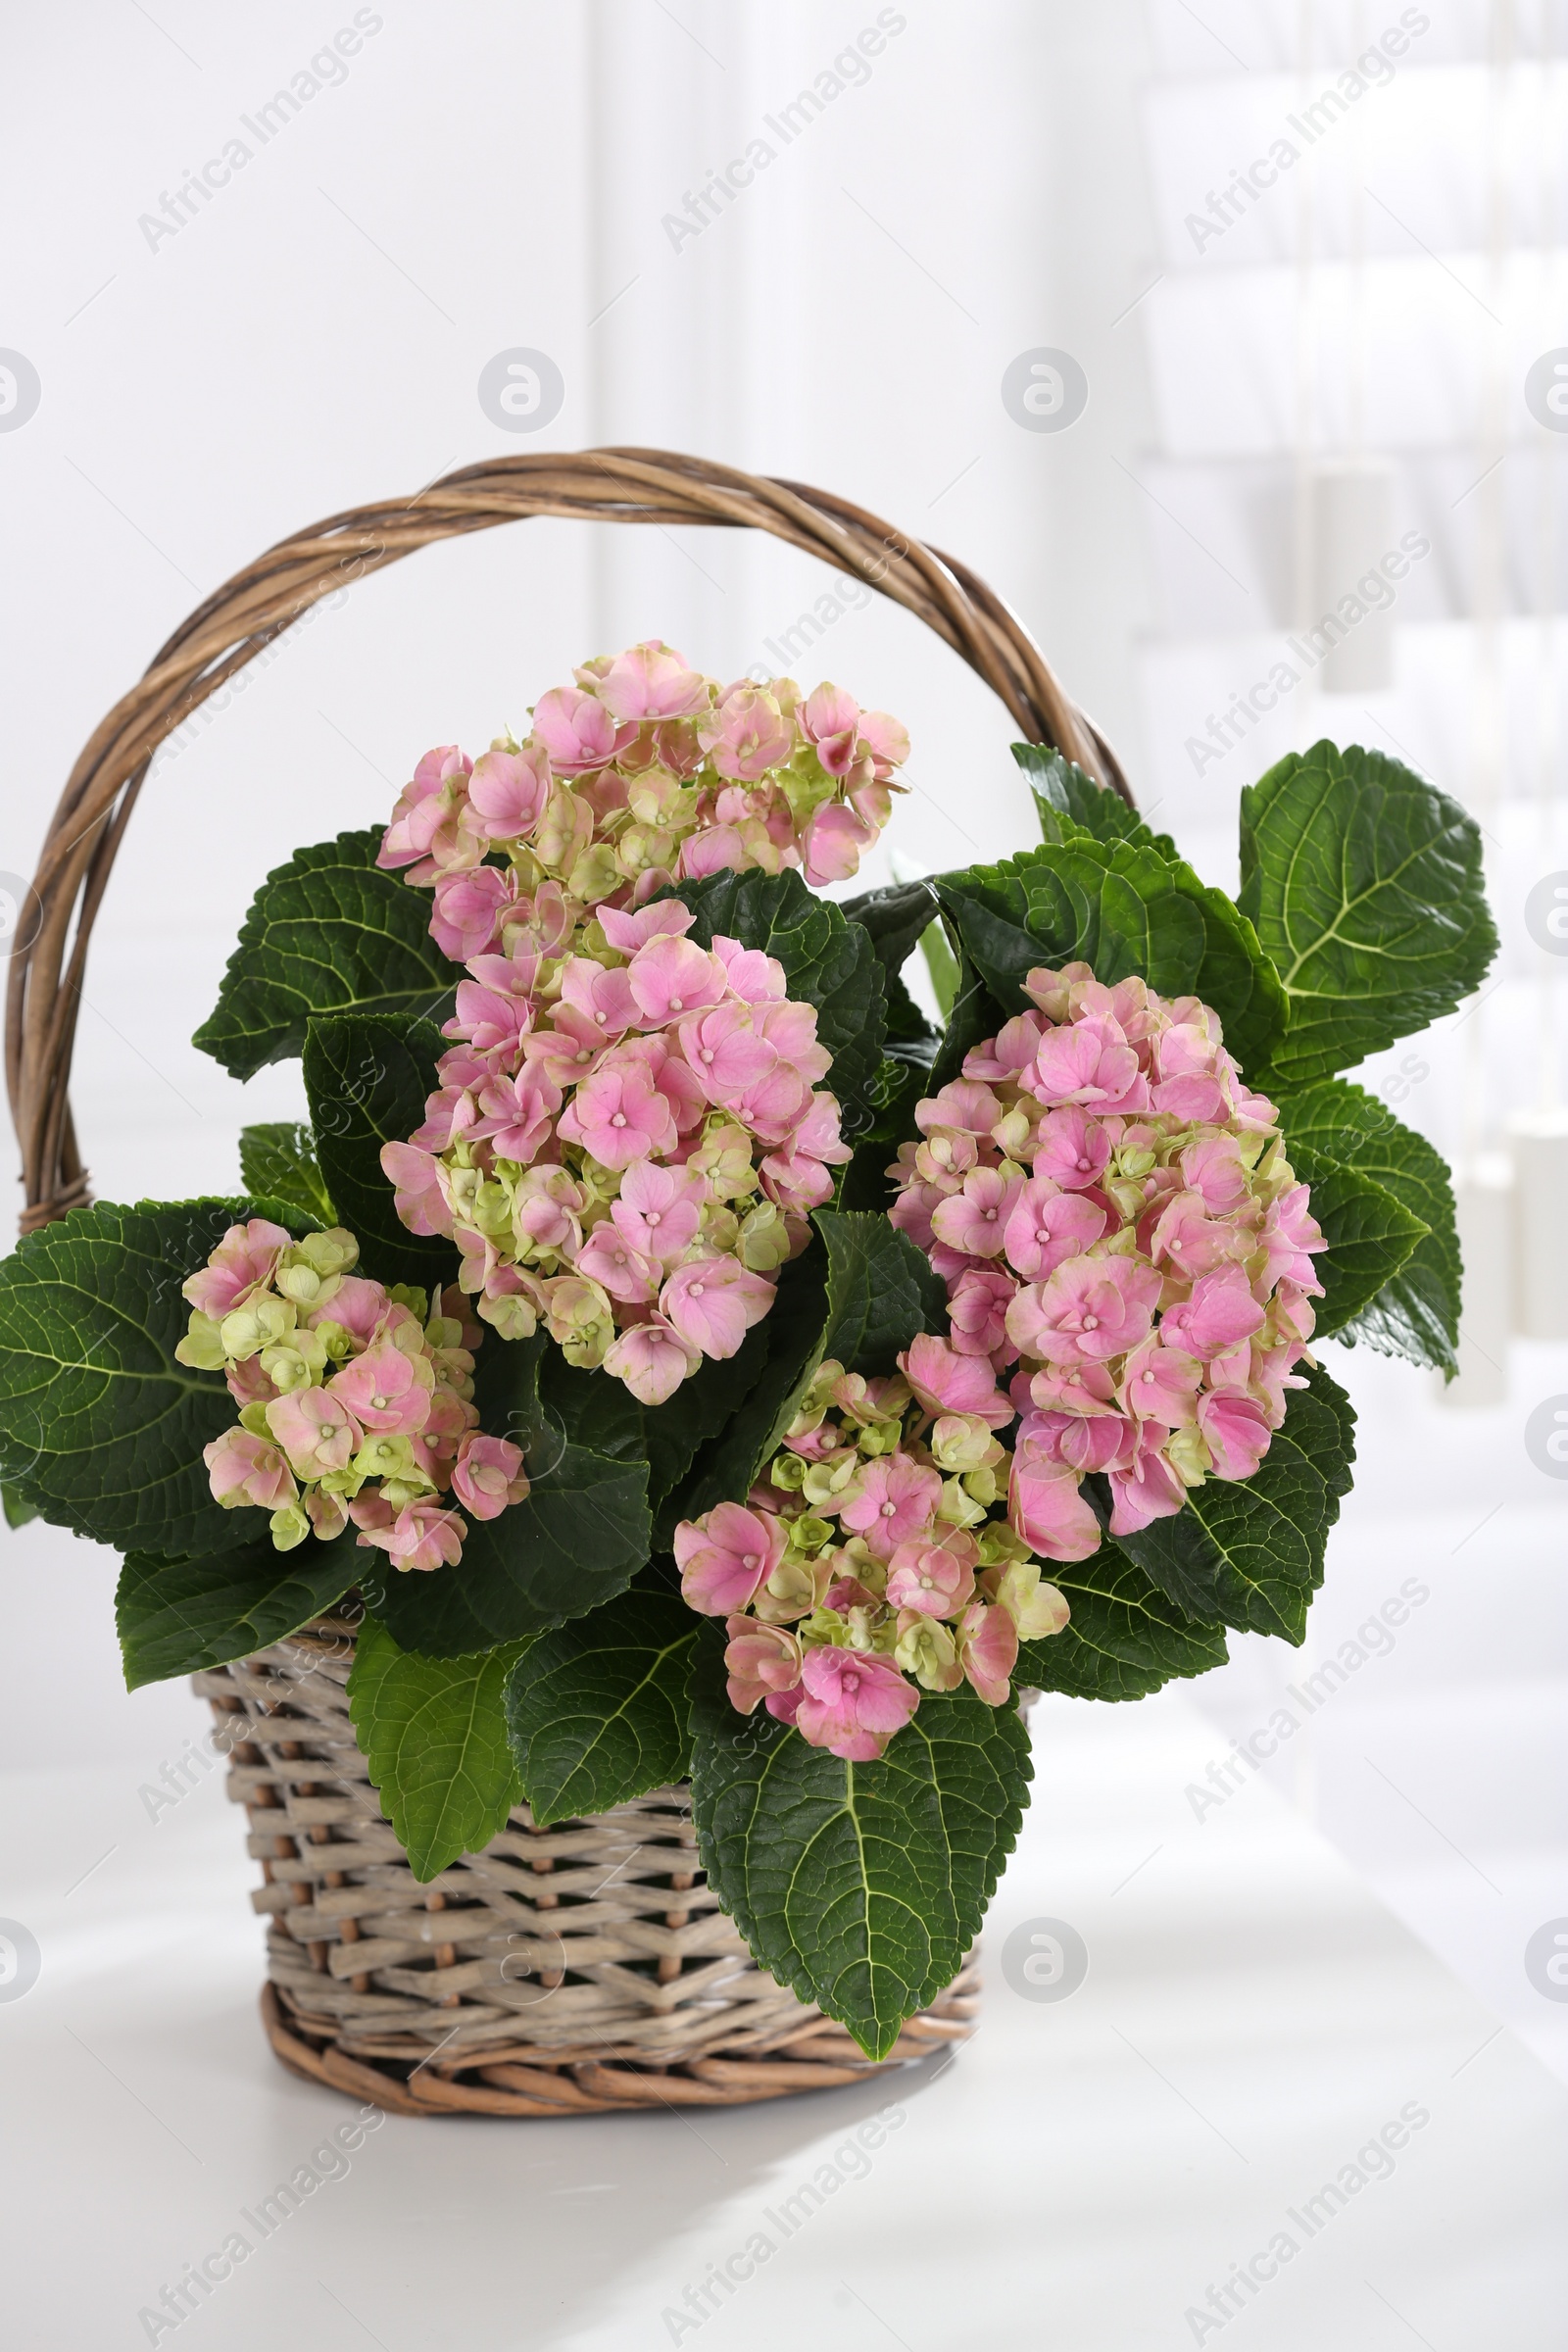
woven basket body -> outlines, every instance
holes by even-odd
[[[601,1818],[537,1831],[523,1806],[489,1847],[420,1886],[379,1806],[346,1710],[353,1628],[327,1622],[249,1660],[196,1677],[232,1745],[231,1792],[246,1804],[265,1883],[255,1899],[271,1920],[265,2016],[275,2051],[297,2071],[400,2111],[559,2115],[619,2107],[730,2103],[847,2082],[875,2071],[846,2034],[757,1968],[698,1867],[686,1789],[659,1790]],[[416,494],[329,516],[269,550],[189,614],[84,746],[58,804],[11,950],[6,1074],[25,1184],[24,1232],[91,1200],[67,1090],[88,943],[121,842],[158,747],[220,687],[323,597],[434,542],[546,514],[647,525],[759,528],[862,581],[920,619],[992,687],[1026,740],[1054,746],[1130,801],[1116,759],[1094,724],[1065,694],[1020,620],[963,564],[831,493],[662,451],[607,449],[507,456],[458,470]],[[906,2026],[894,2059],[918,2056],[968,2032],[976,1980],[970,1963],[932,2008]]]
[[[382,1812],[350,1720],[345,1688],[354,1653],[352,1629],[326,1620],[254,1658],[193,1678],[214,1708],[218,1740],[229,1757],[229,1794],[245,1805],[264,1883],[251,1899],[269,1917],[267,2029],[278,2057],[297,2071],[399,2112],[561,2115],[623,2108],[734,2103],[839,2085],[884,2070],[863,2058],[847,2034],[759,1969],[705,1879],[696,1852],[688,1788],[658,1789],[599,1817],[537,1829],[524,1805],[488,1846],[421,1886]],[[970,2032],[977,1983],[973,1960],[933,2006],[907,2023],[885,2068],[923,2055]]]

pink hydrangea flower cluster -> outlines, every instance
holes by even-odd
[[[676,1529],[674,1550],[689,1606],[726,1621],[729,1698],[745,1714],[761,1705],[811,1742],[854,1762],[875,1759],[916,1711],[921,1690],[948,1691],[966,1682],[991,1705],[1005,1703],[1020,1641],[1057,1634],[1068,1621],[1068,1607],[1005,1517],[1008,1454],[994,1433],[1014,1417],[983,1360],[960,1356],[941,1338],[922,1335],[902,1358],[899,1375],[872,1381],[823,1363],[774,1461],[743,1504],[725,1503]]]
[[[503,1337],[529,1337],[542,1322],[573,1364],[608,1369],[646,1404],[661,1403],[706,1357],[729,1358],[773,1303],[778,1269],[808,1242],[807,1213],[832,1194],[832,1167],[847,1160],[836,1099],[816,1086],[830,1066],[811,1006],[788,1001],[780,962],[720,935],[709,951],[687,937],[695,916],[673,898],[631,910],[601,905],[580,953],[542,968],[532,945],[471,959],[446,1033],[463,1041],[444,1056],[424,1123],[410,1142],[384,1145],[381,1155],[401,1218],[415,1233],[451,1235],[462,1253],[461,1287]]]
[[[893,1222],[926,1252],[948,1286],[952,1348],[991,1378],[1005,1378],[1020,1418],[1011,1466],[1010,1522],[1035,1551],[1055,1562],[1084,1559],[1100,1546],[1102,1528],[1081,1488],[1086,1472],[1108,1477],[1113,1537],[1175,1513],[1204,1478],[1249,1479],[1266,1452],[1314,1326],[1312,1256],[1327,1246],[1285,1155],[1273,1105],[1245,1087],[1214,1013],[1194,997],[1166,1003],[1135,977],[1106,988],[1079,963],[1030,973],[1025,989],[1037,1009],[1019,1015],[966,1056],[961,1076],[916,1109],[922,1140],[900,1151]]]
[[[896,768],[909,756],[906,731],[886,712],[863,711],[846,692],[826,682],[805,697],[792,679],[723,685],[690,668],[680,654],[653,639],[619,655],[592,660],[536,704],[526,740],[500,737],[475,763],[452,746],[427,752],[396,805],[377,862],[433,891],[432,934],[445,953],[463,963],[489,953],[558,955],[567,952],[596,906],[643,905],[661,887],[725,870],[801,868],[811,885],[850,878],[890,814]]]
[[[354,1273],[359,1244],[343,1228],[310,1234],[297,1244],[282,1227],[260,1218],[234,1225],[182,1290],[194,1311],[175,1354],[188,1365],[221,1371],[241,1410],[238,1424],[203,1449],[213,1494],[222,1506],[266,1508],[275,1547],[288,1551],[311,1535],[330,1541],[354,1523],[360,1544],[382,1548],[399,1570],[428,1570],[458,1562],[468,1528],[457,1505],[476,1519],[491,1520],[530,1491],[516,1445],[479,1433],[470,1378],[480,1332],[466,1320],[456,1289],[433,1303],[413,1287],[387,1288]]]

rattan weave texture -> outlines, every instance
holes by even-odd
[[[264,1882],[251,1898],[270,1921],[264,2016],[275,2052],[296,2071],[402,2113],[469,2112],[526,2116],[749,2101],[855,2082],[959,2038],[971,2030],[978,1983],[973,1961],[930,2009],[907,2024],[891,2060],[868,2063],[845,2032],[758,1968],[700,1869],[686,1788],[658,1789],[599,1817],[538,1829],[524,1804],[488,1847],[420,1886],[381,1809],[350,1721],[346,1689],[355,1640],[350,1623],[326,1619],[251,1659],[193,1678],[213,1705],[232,1797],[245,1805]]]

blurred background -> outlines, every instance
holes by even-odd
[[[14,106],[0,171],[14,239],[0,322],[0,648],[7,712],[0,859],[14,906],[76,750],[188,610],[267,545],[308,521],[495,453],[622,442],[689,451],[839,491],[975,566],[1014,608],[1123,757],[1139,802],[1209,880],[1235,888],[1237,795],[1281,753],[1327,736],[1404,759],[1465,804],[1484,828],[1502,955],[1480,999],[1361,1074],[1456,1164],[1468,1265],[1463,1376],[1448,1393],[1411,1366],[1329,1348],[1361,1414],[1361,1465],[1302,1654],[1234,1636],[1231,1666],[1191,1690],[1211,1727],[1216,1803],[1244,1809],[1270,1778],[1488,2006],[1568,2080],[1568,2002],[1530,1939],[1568,1909],[1568,7],[1563,0],[1098,0],[1098,6],[585,0],[570,10],[474,0],[457,10],[81,0],[70,10],[12,12],[3,34]],[[240,1124],[303,1110],[293,1066],[240,1088],[190,1048],[259,877],[296,846],[379,817],[428,744],[479,748],[589,653],[662,634],[705,670],[828,676],[909,725],[912,783],[867,879],[933,871],[1024,846],[1033,824],[1001,706],[910,617],[768,540],[535,521],[424,553],[310,614],[160,753],[98,922],[76,1053],[77,1124],[100,1198],[229,1190]],[[112,1633],[113,1559],[37,1524],[0,1537],[0,1761],[20,1775],[66,1768],[125,1789],[201,1729],[182,1686],[122,1694]],[[1294,1725],[1265,1763],[1224,1761],[1283,1709]],[[1392,550],[1408,567],[1380,603],[1356,585]],[[1402,1593],[1396,1634],[1354,1635]],[[1189,1786],[1173,1812],[1208,1824]]]

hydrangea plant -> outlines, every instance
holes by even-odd
[[[703,1864],[760,1963],[878,2054],[958,1970],[1017,1832],[1031,1773],[1018,1690],[1126,1702],[1224,1662],[1230,1628],[1299,1642],[1353,1460],[1349,1402],[1313,1348],[1327,1335],[1453,1371],[1460,1289],[1452,1199],[1441,1157],[1347,1072],[1461,1003],[1495,952],[1474,823],[1399,762],[1321,743],[1242,794],[1239,898],[1205,887],[1166,838],[1054,753],[1019,746],[1041,839],[1004,860],[829,902],[888,818],[907,739],[834,686],[718,684],[654,641],[585,665],[472,763],[453,746],[425,755],[386,824],[303,850],[265,880],[199,1043],[236,1077],[299,1059],[310,1122],[246,1128],[232,1199],[74,1209],[0,1264],[0,1471],[12,1519],[37,1514],[122,1553],[118,1621],[130,1687],[246,1656],[355,1595],[366,1613],[350,1702],[386,1809],[424,1880],[485,1841],[519,1800],[552,1823],[689,1780]],[[923,942],[944,984],[941,1028],[921,1016],[901,975]]]

